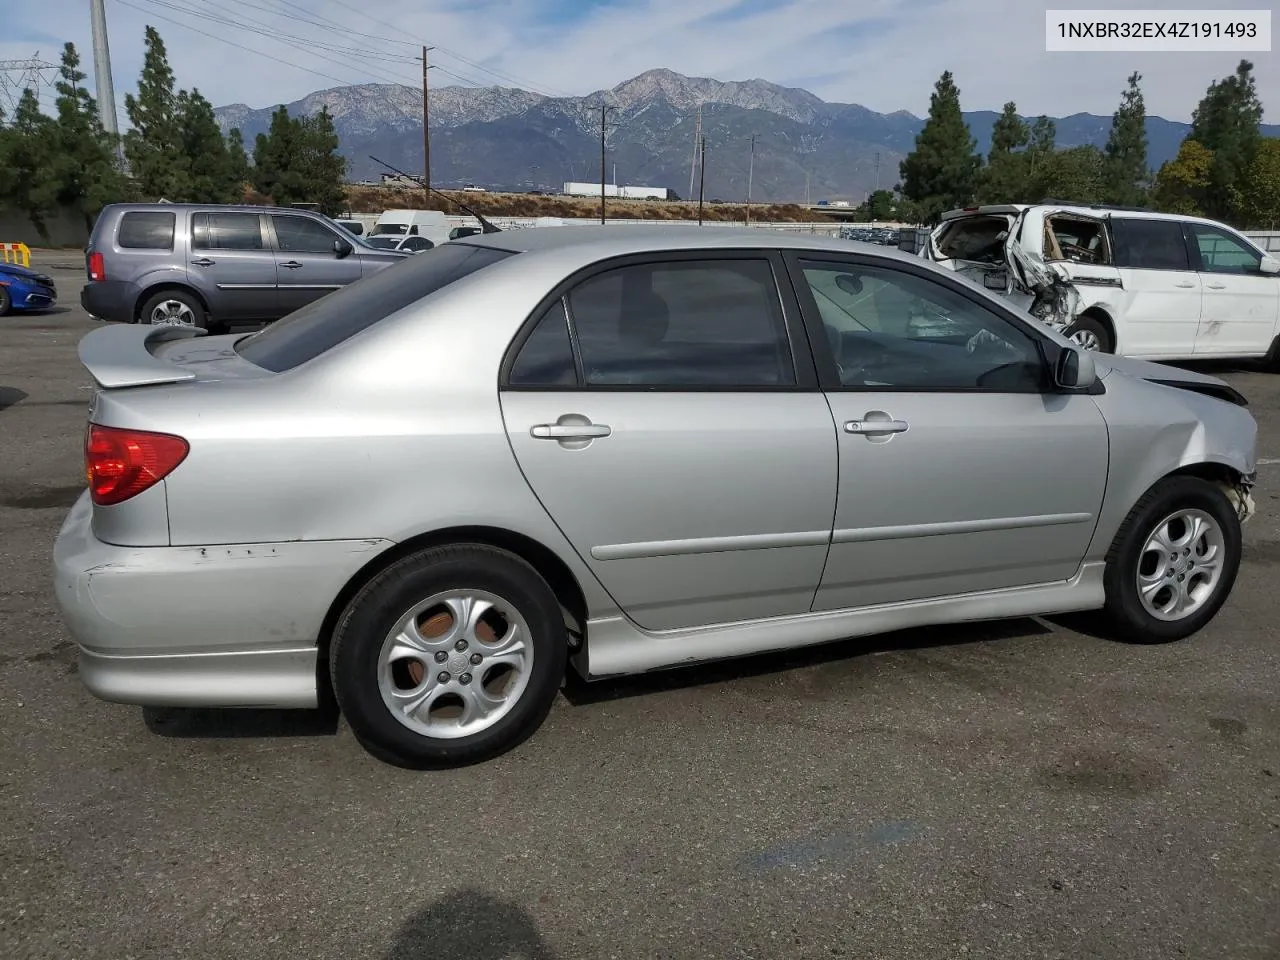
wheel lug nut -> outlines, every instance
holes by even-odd
[[[473,653],[470,658],[470,662],[474,665],[478,665],[483,660],[482,656],[478,653]]]
[[[437,679],[439,683],[447,683],[451,679],[451,675],[446,671],[442,671],[438,674]]]
[[[459,682],[465,685],[470,683],[472,679],[472,675],[469,673],[464,673],[459,676]]]
[[[436,662],[441,663],[445,662],[448,657],[447,653],[443,651],[438,651],[440,652],[435,653],[434,658]]]
[[[465,651],[468,645],[466,641],[460,638],[455,644],[455,649],[459,651]]]

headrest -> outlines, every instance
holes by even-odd
[[[670,311],[668,304],[662,296],[650,290],[624,297],[622,305],[619,333],[621,339],[653,344],[662,341],[668,331]]]

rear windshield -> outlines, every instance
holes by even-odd
[[[248,361],[275,373],[291,369],[314,358],[403,308],[474,272],[513,255],[507,251],[455,243],[450,243],[415,256],[317,300],[236,344],[236,350]]]
[[[1004,216],[985,215],[954,220],[943,229],[937,242],[938,250],[944,258],[993,263],[1004,260],[1003,235],[1009,230],[1010,219]]]

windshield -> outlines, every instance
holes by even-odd
[[[373,229],[370,233],[370,236],[385,235],[405,235],[408,231],[408,225],[403,223],[380,223],[375,225]]]
[[[236,350],[243,358],[260,367],[275,372],[291,369],[314,358],[403,308],[478,270],[514,255],[509,251],[452,243],[414,256],[315,301],[237,343]]]
[[[394,237],[378,236],[372,236],[367,239],[367,245],[382,249],[395,249],[399,243],[398,239]]]

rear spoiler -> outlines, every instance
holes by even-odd
[[[151,348],[163,342],[190,338],[206,333],[202,329],[167,325],[137,325],[111,324],[91,332],[82,338],[78,346],[79,360],[100,387],[108,389],[125,387],[177,383],[195,379],[195,373],[155,357]]]

